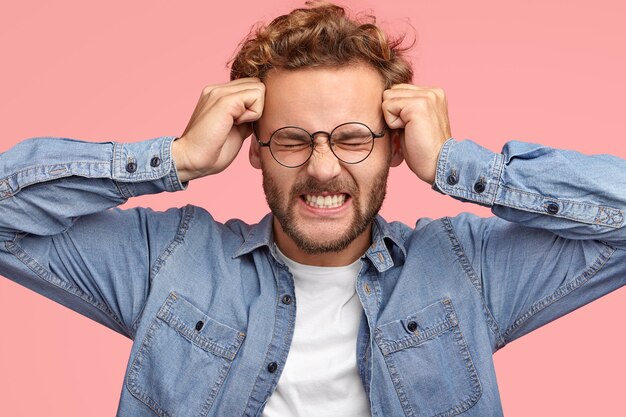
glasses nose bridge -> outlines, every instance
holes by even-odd
[[[316,149],[317,145],[319,145],[323,143],[324,142],[316,142],[316,138],[320,135],[324,135],[326,138],[327,143],[330,150],[332,151],[332,145],[331,138],[332,132],[322,131],[324,130],[320,130],[309,134],[311,138],[312,143],[311,145],[312,151]]]
[[[324,130],[320,130],[309,134],[312,140],[316,140],[315,139],[318,135],[322,134],[326,136],[329,141],[332,133],[333,132],[322,131]]]

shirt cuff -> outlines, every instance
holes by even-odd
[[[500,183],[501,175],[504,163],[504,156],[493,152],[469,140],[457,141],[452,138],[446,141],[441,149],[437,165],[435,181],[432,188],[439,192],[449,195],[462,201],[467,201],[490,207],[494,204]]]
[[[172,144],[178,137],[167,136],[154,139],[132,143],[115,143],[113,151],[112,172],[112,178],[116,183],[123,197],[127,198],[147,194],[154,194],[165,191],[172,192],[186,190],[188,186],[188,182],[181,183],[172,156]]]

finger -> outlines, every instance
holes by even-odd
[[[247,84],[252,83],[261,83],[260,78],[252,77],[245,77],[247,78],[242,78],[231,81],[227,83],[220,84],[208,85],[203,88],[202,95],[205,95],[209,93],[213,90],[219,87],[228,86],[234,86]]]
[[[430,106],[427,99],[420,97],[410,96],[412,97],[396,97],[388,99],[383,102],[382,108],[385,119],[388,126],[393,129],[404,128],[406,124],[410,121],[410,115],[416,111],[427,110]]]
[[[259,119],[262,115],[264,104],[264,90],[257,88],[253,88],[235,92],[224,97],[222,99],[229,102],[227,105],[235,124],[249,123]]]
[[[441,88],[439,87],[434,86],[416,85],[412,84],[405,83],[401,84],[395,84],[390,87],[390,89],[402,89],[421,90],[441,90]]]
[[[251,136],[253,132],[252,124],[250,123],[244,123],[237,126],[236,127],[239,132],[240,137],[244,140]]]
[[[265,97],[264,91],[256,90],[248,96],[246,93],[245,102],[246,110],[236,121],[237,124],[246,123],[250,123],[259,119],[262,115],[264,107],[264,103]]]
[[[388,89],[383,92],[383,100],[400,97],[422,97],[430,99],[437,100],[445,99],[445,93],[442,89],[438,88],[410,88],[394,88]]]
[[[204,96],[208,103],[213,103],[218,100],[222,97],[234,94],[241,91],[246,90],[253,89],[257,89],[261,90],[264,95],[265,91],[265,85],[260,82],[246,82],[232,85],[230,84],[226,84],[215,86],[209,93]]]
[[[386,125],[391,129],[400,129],[405,127],[405,124],[400,115],[402,109],[399,105],[389,100],[384,102],[382,108],[383,112],[383,116],[385,120]]]

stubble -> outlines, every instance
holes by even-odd
[[[280,224],[284,232],[290,237],[300,250],[308,254],[317,254],[341,251],[369,228],[382,206],[386,193],[389,166],[387,166],[373,178],[368,202],[364,203],[361,190],[354,181],[346,181],[334,180],[324,184],[319,183],[310,177],[297,183],[291,189],[287,199],[277,185],[275,180],[267,173],[263,171],[263,186],[267,202],[273,214]],[[354,215],[349,227],[335,238],[324,241],[315,240],[305,234],[299,225],[295,214],[296,206],[301,195],[305,193],[318,194],[325,192],[333,193],[340,191],[348,191],[352,198],[352,208]]]

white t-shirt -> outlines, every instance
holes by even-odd
[[[309,417],[360,417],[371,416],[369,402],[358,374],[356,351],[357,334],[363,310],[355,289],[356,278],[360,268],[360,261],[341,267],[322,267],[299,264],[289,259],[277,249],[278,254],[288,267],[294,278],[296,306],[296,323],[292,342],[286,363],[274,392],[270,397],[263,412],[263,417]]]

